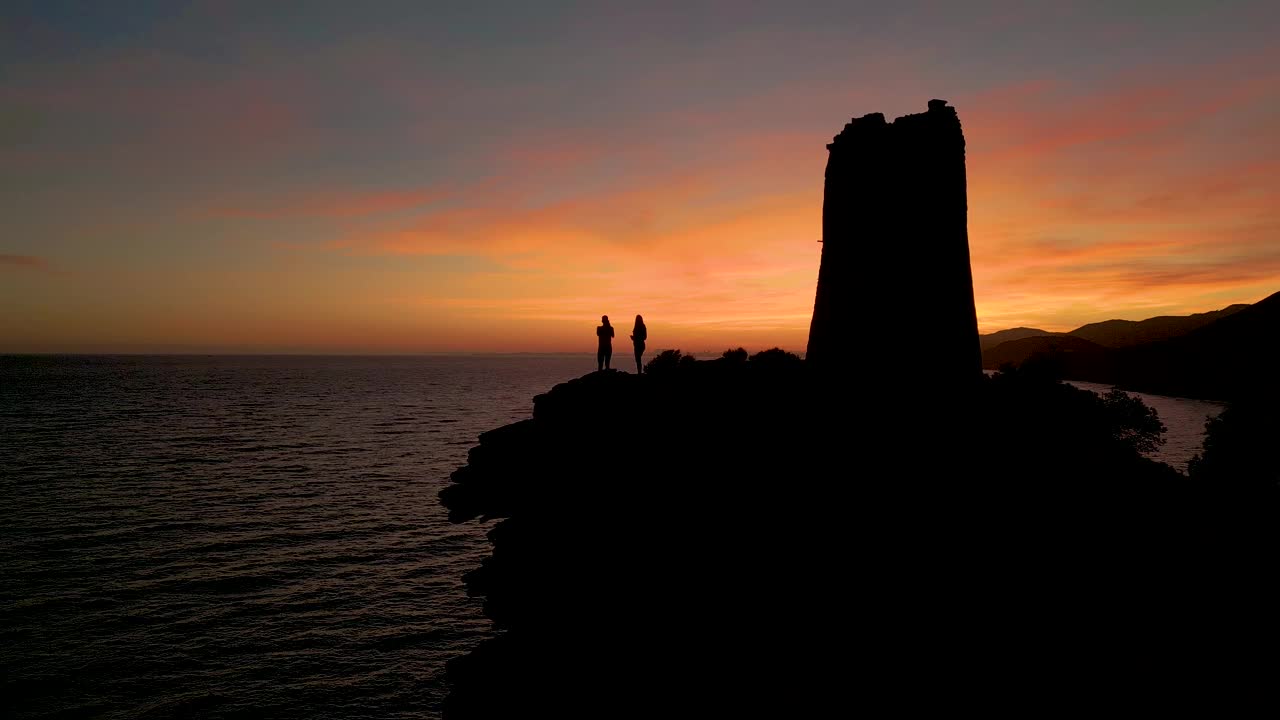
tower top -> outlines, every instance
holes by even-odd
[[[878,138],[880,133],[892,132],[894,128],[916,128],[922,124],[932,124],[938,122],[958,122],[957,110],[942,99],[930,99],[927,104],[928,108],[926,112],[906,115],[897,118],[888,123],[883,113],[870,113],[860,117],[852,118],[827,146],[827,150],[833,150],[838,146],[850,141],[855,136],[866,139]],[[873,139],[872,142],[881,142]]]

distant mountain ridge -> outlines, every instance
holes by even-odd
[[[1179,337],[1119,349],[1114,352],[1113,383],[1136,390],[1179,396],[1232,399],[1278,389],[1280,377],[1280,293],[1276,293],[1258,302],[1221,318]]]
[[[990,349],[994,348],[1003,343],[1019,340],[1031,337],[1058,335],[1062,333],[1054,333],[1034,328],[1018,327],[979,336],[981,349],[984,353]]]
[[[1249,304],[1235,304],[1222,309],[1183,316],[1159,316],[1139,321],[1111,320],[1085,325],[1067,333],[1112,348],[1127,347],[1179,337],[1249,307]]]
[[[1108,348],[1093,342],[1067,334],[1029,336],[1002,343],[996,347],[983,351],[983,364],[985,369],[996,369],[1007,364],[1019,365],[1035,355],[1051,355],[1068,357],[1072,367],[1087,365],[1092,367],[1105,365],[1109,362]]]
[[[1066,378],[1114,384],[1127,389],[1179,396],[1228,399],[1277,385],[1280,371],[1280,293],[1276,293],[1252,305],[1236,304],[1220,310],[1186,316],[1163,316],[1140,321],[1115,320],[1087,325],[1064,334],[1025,335],[983,349],[983,368],[994,369],[1006,364],[1018,365],[1035,356],[1051,359]],[[1019,328],[1003,332],[1018,334],[1031,328]]]
[[[1138,321],[1115,319],[1087,324],[1066,333],[1046,331],[1034,328],[1019,327],[978,336],[984,353],[1006,342],[1032,337],[1040,337],[1070,335],[1110,348],[1127,347],[1179,337],[1251,306],[1247,304],[1234,304],[1222,309],[1183,316],[1158,316]]]

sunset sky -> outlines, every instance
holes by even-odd
[[[1098,320],[1196,312],[1260,300],[1280,287],[1280,2],[647,2],[67,2],[5,2],[0,22],[0,352],[294,352],[589,351],[602,312],[624,328],[644,313],[653,349],[804,348],[818,268],[825,145],[853,115],[920,113],[932,97],[957,107],[967,137],[971,250],[981,331],[1024,325],[1060,331]],[[901,276],[901,293],[911,293],[911,267],[870,269]],[[873,312],[894,313],[895,298],[887,295]]]

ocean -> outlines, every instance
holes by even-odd
[[[467,651],[490,632],[478,600],[467,598],[460,577],[489,551],[483,525],[451,525],[435,497],[481,433],[530,415],[534,395],[594,369],[594,356],[446,356],[393,358],[325,357],[8,357],[0,363],[0,717],[176,717],[417,718],[435,716],[445,693],[444,661]]]
[[[385,718],[437,716],[445,692],[444,662],[469,650],[491,632],[477,600],[467,597],[460,578],[488,553],[485,524],[451,525],[435,499],[480,433],[529,416],[534,395],[594,369],[593,355],[569,356],[273,357],[32,356],[0,358],[0,714],[7,718],[131,718],[162,717]],[[1183,470],[1203,431],[1204,415],[1221,406],[1165,397],[1157,405],[1172,437],[1161,458]]]

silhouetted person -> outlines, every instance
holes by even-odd
[[[612,352],[612,340],[614,336],[614,328],[611,326],[607,314],[602,317],[602,325],[598,327],[596,331],[598,339],[598,351],[597,356],[598,370],[609,369]]]
[[[635,323],[631,337],[633,343],[637,374],[642,374],[642,356],[645,350],[645,344],[647,337],[647,329],[641,315],[637,314],[635,319]]]

